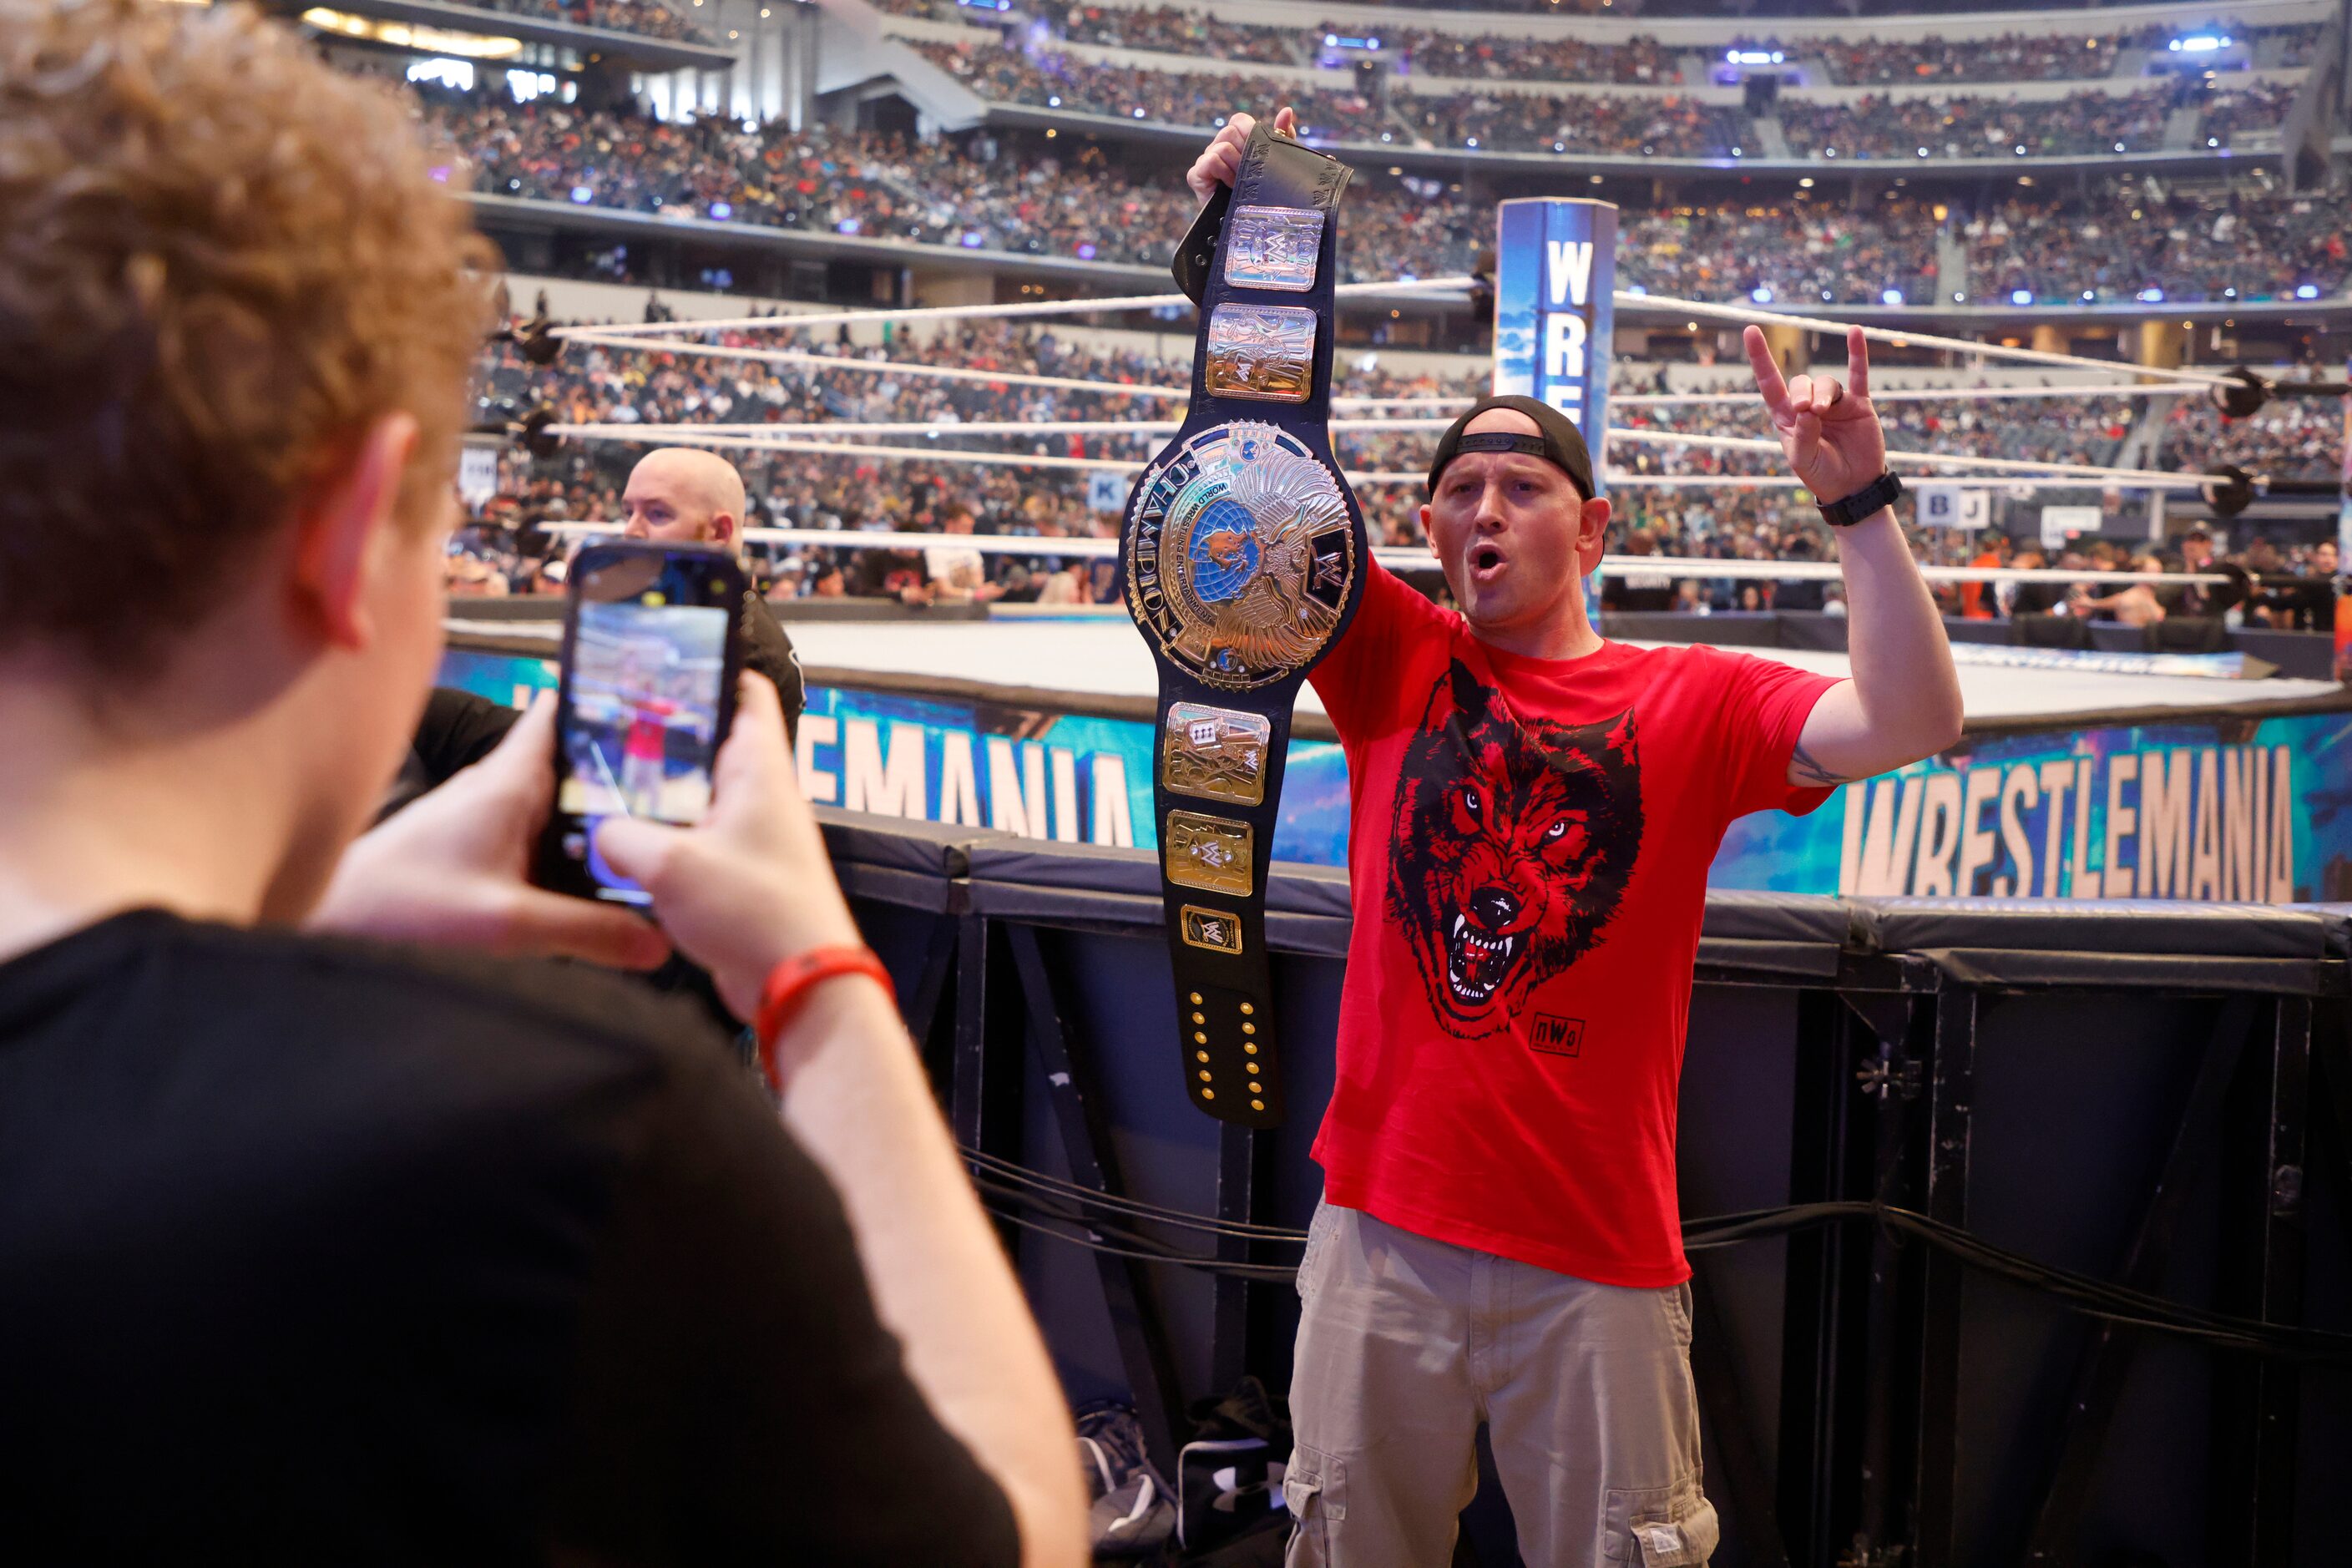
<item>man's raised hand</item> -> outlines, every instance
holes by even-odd
[[[1188,171],[1187,184],[1199,201],[1206,205],[1219,185],[1231,186],[1237,175],[1245,147],[1256,123],[1254,116],[1244,112],[1232,115]],[[1276,131],[1286,135],[1296,135],[1297,119],[1294,109],[1284,107],[1277,110],[1274,121]]]
[[[1793,471],[1821,502],[1836,502],[1866,487],[1885,471],[1885,439],[1879,418],[1869,400],[1869,372],[1866,342],[1859,326],[1848,330],[1848,364],[1853,384],[1850,391],[1832,377],[1802,375],[1785,382],[1760,328],[1746,327],[1743,340],[1759,390]]]

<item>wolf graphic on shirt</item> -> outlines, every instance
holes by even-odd
[[[1388,907],[1414,955],[1435,1019],[1458,1038],[1479,1037],[1506,1030],[1537,984],[1560,973],[1593,946],[1617,910],[1639,851],[1643,820],[1633,710],[1578,727],[1538,719],[1522,722],[1458,659],[1432,689],[1420,727],[1404,748],[1391,826]]]

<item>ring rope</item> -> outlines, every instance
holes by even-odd
[[[2055,387],[1896,388],[1874,389],[1869,396],[1873,405],[1898,402],[1973,401],[2004,399],[2127,397],[2200,394],[2206,389],[2202,383],[2179,382],[2158,385],[2114,384],[2074,384]],[[1743,404],[1757,402],[1757,394],[1749,391],[1727,393],[1657,394],[1612,394],[1607,400],[1612,406],[1655,406]]]
[[[1620,309],[1650,310],[1653,313],[1698,315],[1746,323],[1784,325],[1821,333],[1845,332],[1859,329],[1868,340],[1942,349],[1984,356],[2116,373],[2116,363],[2072,354],[1983,342],[1905,330],[1870,326],[1736,306],[1616,290],[1613,300]],[[2236,384],[2235,378],[2185,366],[2142,372],[2209,385]]]
[[[741,531],[747,542],[843,549],[927,550],[938,548],[968,549],[983,554],[1050,555],[1091,559],[1115,559],[1121,542],[1115,538],[919,532],[754,527]],[[1612,574],[1666,574],[1681,577],[1760,579],[1839,579],[1843,570],[1837,563],[1736,560],[1683,556],[1611,554],[1603,556],[1600,570]],[[2148,574],[2113,571],[1922,565],[1920,574],[1930,582],[1980,583],[2004,582],[2195,584],[2228,585],[2236,579],[2217,574],[2166,574],[2159,579]],[[1423,549],[1378,547],[1370,553],[1389,569],[1433,570],[1437,565],[1430,552]],[[622,524],[551,521],[536,525],[544,531],[565,536],[599,536],[622,532]]]
[[[851,358],[800,350],[755,349],[721,345],[619,339],[601,331],[575,333],[572,341],[597,346],[676,353],[770,363],[803,364],[862,374],[898,374],[904,375],[1092,392],[1109,395],[1190,399],[1191,387],[1145,384],[1119,384],[1025,373]]]
[[[823,439],[831,426],[721,426],[699,425],[559,424],[548,426],[551,435],[642,442],[652,439],[753,450],[821,452],[975,463],[1133,472],[1147,466],[1139,460],[1045,456],[871,444]],[[2210,481],[2203,476],[2040,460],[1889,449],[1887,458],[1909,464],[1934,465],[2033,478],[2060,477],[2129,489],[2196,489]],[[1778,440],[1612,426],[1607,438],[1638,445],[1685,446],[1780,456],[1782,449]],[[1045,423],[994,422],[1024,434],[1076,433],[1077,426],[1118,431],[1167,426],[1121,426],[1099,422]],[[967,426],[870,423],[865,427],[878,433],[982,435],[992,434]],[[1350,472],[1351,483],[1424,482],[1423,474]],[[1375,427],[1444,427],[1447,420],[1371,421]]]
[[[859,374],[904,375],[1097,393],[1118,396],[1190,399],[1190,385],[1118,383],[1018,372],[886,360],[868,360],[802,350],[767,349],[624,337],[617,329],[567,329],[569,341],[594,347],[676,353],[776,364],[809,365]],[[2028,388],[1892,388],[1873,394],[1872,402],[1964,402],[2002,397],[2141,396],[2203,392],[2204,383],[2175,382],[2167,384]],[[1609,401],[1622,407],[1752,403],[1753,392],[1691,394],[1619,394]],[[1468,407],[1473,396],[1342,396],[1332,399],[1334,407]]]
[[[1184,293],[948,306],[887,308],[746,318],[551,329],[551,335],[560,339],[620,344],[653,342],[688,353],[709,347],[667,342],[685,334],[718,331],[801,331],[866,323],[1035,317],[1193,305]],[[2116,363],[2076,355],[1760,310],[1752,307],[1618,290],[1612,296],[1619,308],[1655,314],[1686,314],[1746,323],[1784,325],[1823,334],[1860,330],[1871,341],[1938,348],[1981,357],[2118,373]],[[1461,292],[1479,284],[1473,277],[1338,284],[1335,294]],[[2204,385],[2231,384],[2232,377],[2187,367],[2141,372]]]
[[[590,330],[604,335],[651,339],[701,331],[775,330],[797,331],[865,323],[973,319],[992,319],[1194,306],[1189,295],[1174,293],[950,306],[883,308],[747,318],[621,325]],[[1334,291],[1340,296],[1404,293],[1467,292],[1478,280],[1465,275],[1423,279],[1405,279],[1339,284]],[[557,328],[551,334],[563,339],[585,335],[586,330]]]

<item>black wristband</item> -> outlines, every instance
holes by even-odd
[[[1883,472],[1876,479],[1863,489],[1835,502],[1820,503],[1818,508],[1826,522],[1834,527],[1847,527],[1864,520],[1889,506],[1905,492],[1900,479],[1890,472]]]

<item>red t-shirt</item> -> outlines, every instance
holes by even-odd
[[[1419,1234],[1610,1285],[1662,1288],[1687,1279],[1677,1213],[1675,1144],[1679,1074],[1708,868],[1729,822],[1756,809],[1812,810],[1830,792],[1789,785],[1785,771],[1805,719],[1833,679],[1707,646],[1643,649],[1612,642],[1572,661],[1515,657],[1479,643],[1463,621],[1375,566],[1351,628],[1311,677],[1347,752],[1351,790],[1350,876],[1355,916],[1339,1025],[1337,1084],[1313,1151],[1325,1173],[1325,1197]]]

